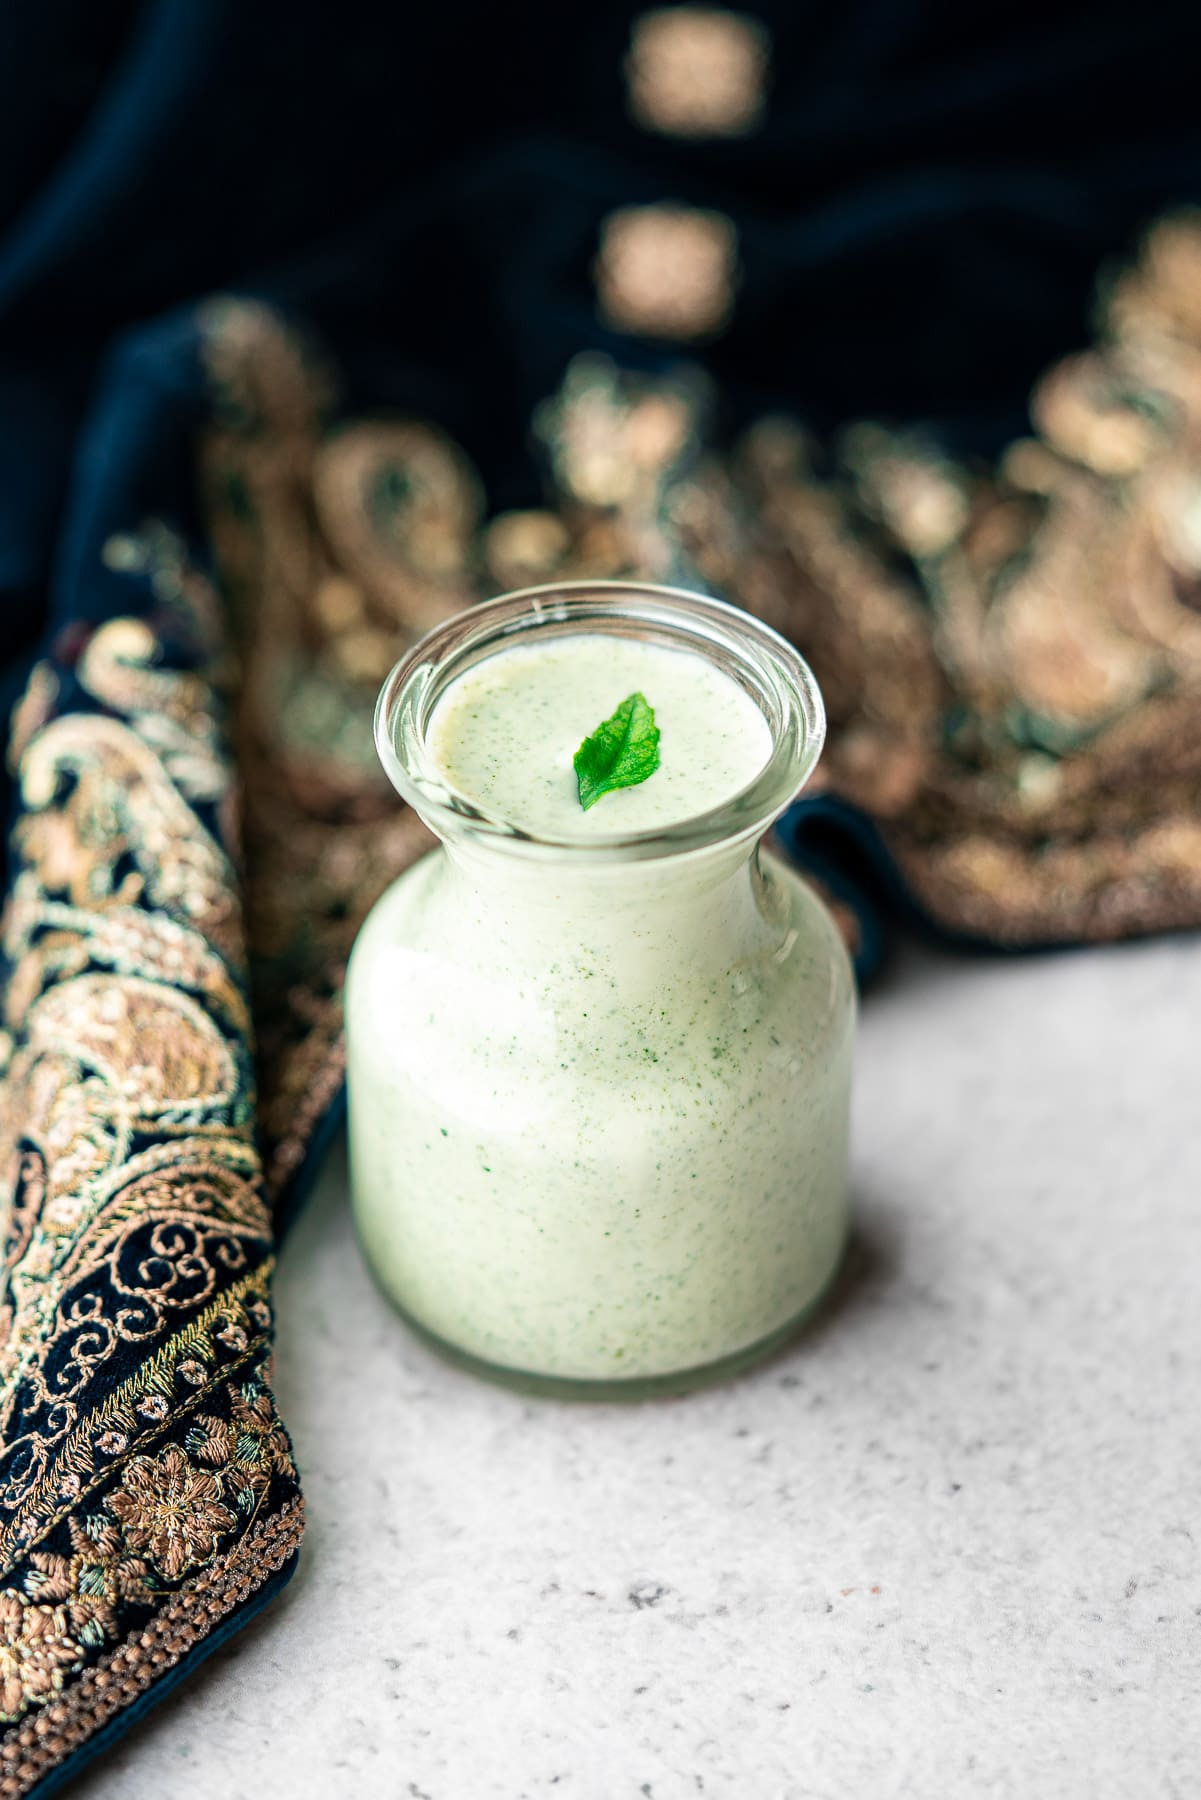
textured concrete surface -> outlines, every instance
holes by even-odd
[[[1193,1800],[1201,1780],[1201,1440],[1198,1367],[1201,1360],[1201,943],[1180,941],[1014,963],[909,956],[863,1009],[854,1178],[858,1244],[846,1282],[821,1322],[790,1351],[724,1390],[626,1409],[527,1402],[443,1366],[404,1333],[367,1281],[350,1233],[339,1159],[284,1253],[278,1387],[305,1475],[310,1520],[304,1566],[287,1594],[72,1791],[82,1799],[219,1800],[535,1800],[871,1800],[1006,1795],[1028,1800]]]

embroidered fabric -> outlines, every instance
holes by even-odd
[[[1166,180],[1161,135],[1188,109],[1195,23],[1152,5],[1104,36],[1084,9],[1044,46],[1046,7],[1007,12],[1005,44],[934,92],[924,9],[897,7],[878,68],[861,67],[884,28],[879,8],[803,21],[793,7],[552,8],[517,27],[507,9],[472,9],[475,79],[462,59],[462,17],[420,8],[380,40],[379,9],[212,2],[184,29],[177,8],[67,4],[5,64],[0,173],[0,634],[13,813],[4,911],[0,1121],[0,1795],[44,1794],[288,1578],[303,1529],[297,1470],[269,1385],[274,1249],[339,1107],[341,973],[360,918],[430,840],[375,768],[370,705],[388,665],[427,626],[489,592],[570,576],[641,576],[718,591],[792,636],[819,674],[832,722],[820,786],[782,825],[783,842],[822,883],[868,974],[897,915],[948,936],[1013,948],[1197,924],[1201,916],[1201,530],[1201,225],[1187,212],[1161,221],[1127,271],[1106,276],[1093,350],[1055,363],[1033,392],[1030,433],[1016,423],[1029,374],[1079,334],[1086,271],[1169,193],[1196,192],[1195,173]],[[364,48],[328,131],[330,34]],[[1076,30],[1087,36],[1096,81],[1040,78]],[[836,423],[864,411],[935,415],[946,431]],[[1107,107],[1124,121],[1121,183],[1094,128]],[[68,40],[76,76],[53,80]]]
[[[168,1670],[231,1610],[287,1574],[300,1535],[301,1511],[293,1455],[267,1383],[273,1232],[254,1135],[254,1091],[244,941],[230,841],[231,776],[202,628],[182,601],[160,621],[114,618],[61,657],[38,664],[13,724],[11,751],[20,801],[4,926],[6,1063],[0,1119],[0,1186],[5,1244],[0,1333],[0,1794],[18,1794]]]

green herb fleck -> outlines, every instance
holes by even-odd
[[[587,810],[605,795],[615,790],[640,784],[659,768],[659,728],[655,725],[653,709],[639,691],[623,700],[611,717],[582,742],[573,759],[581,808]]]

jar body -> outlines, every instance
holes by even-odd
[[[352,1192],[359,1236],[381,1287],[411,1320],[445,1346],[511,1376],[578,1384],[660,1386],[769,1346],[813,1305],[834,1274],[845,1238],[847,1131],[855,993],[847,956],[827,910],[791,869],[743,844],[621,869],[507,868],[504,855],[435,851],[387,891],[364,925],[350,965],[346,999]]]

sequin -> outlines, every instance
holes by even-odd
[[[766,28],[750,17],[720,8],[683,6],[655,9],[635,21],[626,66],[630,112],[636,121],[647,129],[682,137],[730,137],[745,134],[758,125],[764,106],[769,44]]]
[[[602,227],[595,277],[602,314],[615,329],[634,334],[678,340],[691,340],[711,336],[724,326],[732,309],[737,265],[737,233],[731,220],[722,213],[666,203],[652,206],[623,208],[609,215]]]

